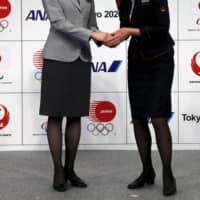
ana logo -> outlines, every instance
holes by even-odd
[[[117,72],[122,63],[122,60],[115,60],[115,62],[114,60],[110,66],[109,67],[105,61],[101,62],[92,63],[92,71],[95,72]]]
[[[191,66],[193,71],[196,75],[200,76],[200,50],[199,52],[195,53],[193,57],[191,62]]]
[[[7,0],[1,0],[0,3],[0,19],[5,18],[10,14],[11,10],[11,5],[9,1]]]
[[[43,10],[44,11],[38,10],[30,10],[30,11],[27,16],[25,20],[28,21],[28,20],[35,21],[39,21],[37,20],[43,21],[47,21],[48,17],[47,18],[47,13]]]
[[[42,59],[43,50],[38,50],[40,51],[36,51],[33,57],[33,63],[35,67],[36,67],[38,71],[34,74],[35,79],[37,80],[41,80],[42,71],[43,63],[43,57]]]
[[[6,127],[9,122],[9,113],[7,109],[4,105],[0,104],[0,129],[2,129]]]
[[[111,132],[114,130],[114,125],[110,122],[115,118],[116,114],[116,108],[114,104],[109,101],[95,101],[91,103],[90,108],[90,113],[89,118],[92,122],[87,125],[87,129],[92,135],[97,136],[101,134],[102,136],[106,136]]]

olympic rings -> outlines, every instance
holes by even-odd
[[[98,136],[100,133],[103,136],[107,136],[109,133],[113,131],[114,127],[115,126],[111,123],[104,124],[102,123],[93,124],[95,123],[89,123],[87,126],[87,130],[93,134],[91,135]]]
[[[2,32],[8,27],[9,23],[7,20],[1,20],[0,23],[0,32]]]

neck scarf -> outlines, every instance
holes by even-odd
[[[132,15],[135,3],[135,0],[130,0],[132,1],[132,5],[129,17],[130,21],[132,16]]]
[[[135,0],[128,0],[131,1],[132,6],[131,7],[129,18],[130,20],[133,12],[133,11],[135,3]],[[123,0],[116,0],[117,7],[120,11],[120,7],[121,5]]]

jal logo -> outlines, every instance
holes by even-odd
[[[47,18],[47,13],[43,10],[30,10],[28,14],[25,19],[27,21],[31,20],[32,21],[47,21],[48,17]]]
[[[191,64],[192,69],[194,73],[198,76],[200,76],[200,51],[199,51],[195,53],[192,59]]]
[[[1,0],[0,3],[0,19],[2,19],[8,17],[11,12],[11,5],[9,1],[7,0]]]
[[[108,65],[107,62],[103,61],[104,62],[100,62],[92,63],[92,71],[95,72],[117,72],[121,65],[123,61],[121,60],[116,60],[112,62],[111,65]]]
[[[33,63],[37,70],[38,71],[34,73],[34,78],[37,80],[41,80],[42,71],[43,65],[43,60],[42,53],[43,55],[43,51],[42,49],[37,51],[36,51],[33,57]]]
[[[95,101],[91,103],[90,108],[90,112],[89,117],[91,121],[100,122],[109,122],[113,120],[115,118],[116,114],[116,108],[114,104],[112,102],[108,101]]]
[[[9,121],[9,114],[8,110],[4,105],[0,104],[0,130],[4,128],[8,125]]]

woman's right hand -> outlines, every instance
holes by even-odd
[[[105,42],[106,42],[111,39],[112,35],[111,37],[111,34],[104,32],[93,32],[91,36],[92,38],[98,41]]]

